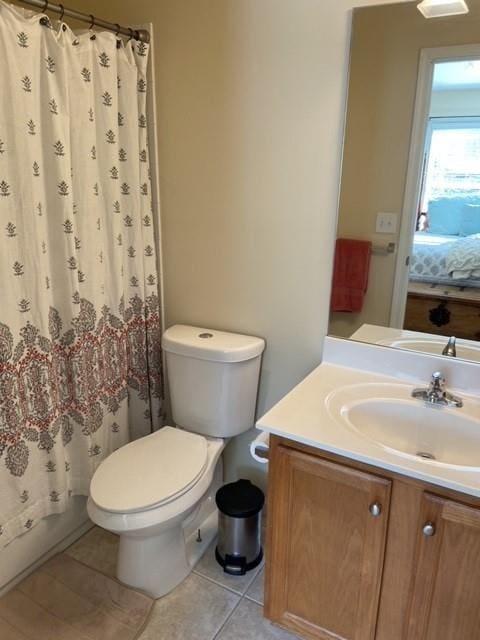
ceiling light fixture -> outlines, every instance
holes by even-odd
[[[469,13],[469,9],[465,1],[466,0],[423,0],[416,6],[425,18],[431,18],[442,17],[466,14]]]

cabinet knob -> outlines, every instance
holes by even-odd
[[[429,537],[430,537],[434,536],[436,532],[436,528],[433,522],[427,522],[423,527],[422,531],[424,536]]]
[[[382,512],[382,506],[379,502],[375,502],[370,505],[369,510],[370,514],[374,517],[376,518],[380,516]]]

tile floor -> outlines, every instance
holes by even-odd
[[[155,602],[151,615],[138,640],[296,640],[297,636],[273,625],[263,618],[263,588],[264,570],[263,565],[244,576],[235,577],[225,574],[216,561],[214,555],[215,544],[212,544],[189,577],[171,593]],[[114,575],[117,544],[117,536],[95,527],[65,552],[77,559],[109,575]]]

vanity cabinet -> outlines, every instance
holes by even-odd
[[[422,530],[418,542],[411,597],[410,614],[407,623],[407,640],[455,640],[480,638],[480,510],[425,493],[422,500],[420,526]]]
[[[267,599],[267,616],[280,623],[305,632],[309,636],[315,638],[368,640],[374,636],[383,566],[390,497],[390,481],[365,472],[349,468],[285,446],[279,446],[275,451],[270,482],[272,493],[271,507],[273,535],[268,552],[270,581]]]
[[[273,436],[270,448],[265,614],[268,618],[306,638],[316,640],[480,640],[480,501],[385,471],[335,456]]]

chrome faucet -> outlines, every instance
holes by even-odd
[[[456,337],[452,336],[448,341],[447,345],[445,347],[442,352],[442,355],[453,357],[456,357]]]
[[[442,373],[437,371],[432,374],[432,378],[429,387],[425,389],[419,388],[412,391],[412,397],[420,399],[430,404],[451,407],[461,408],[463,405],[463,401],[459,398],[451,394],[446,391],[446,383],[445,378]]]

